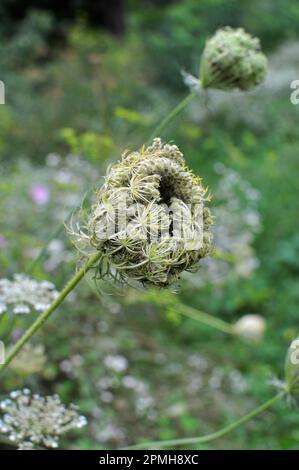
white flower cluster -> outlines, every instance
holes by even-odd
[[[78,409],[75,405],[65,406],[57,395],[43,397],[37,394],[33,394],[28,388],[23,390],[11,392],[10,398],[0,401],[0,412],[2,416],[0,419],[0,432],[8,435],[10,441],[18,445],[20,449],[25,450],[34,449],[35,446],[39,446],[53,449],[58,447],[60,436],[71,430],[85,426],[87,422],[86,418],[78,414]]]
[[[104,358],[104,364],[107,368],[115,371],[116,372],[124,372],[128,367],[128,363],[127,359],[123,356],[119,355],[109,355]]]
[[[26,314],[30,313],[32,309],[41,312],[46,310],[52,302],[58,295],[58,292],[53,284],[47,281],[37,281],[24,274],[15,274],[13,280],[5,279],[0,279],[0,314],[6,312],[11,307],[14,314]]]

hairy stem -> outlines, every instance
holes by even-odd
[[[285,395],[285,392],[281,392],[272,398],[250,412],[238,420],[219,430],[213,433],[203,436],[161,441],[154,441],[146,442],[135,445],[125,448],[125,450],[144,449],[149,449],[147,448],[155,449],[163,447],[167,447],[189,445],[195,445],[212,441],[220,438],[237,428],[274,405],[278,401]]]
[[[181,101],[158,125],[154,130],[147,142],[147,144],[150,144],[155,137],[160,137],[163,130],[176,118],[193,99],[196,94],[195,92],[190,92],[190,94]]]
[[[55,300],[52,303],[48,309],[39,316],[33,324],[29,327],[21,338],[14,346],[4,362],[0,367],[0,372],[2,372],[8,365],[23,347],[30,339],[40,328],[48,318],[57,308],[91,268],[92,268],[101,255],[98,253],[90,258],[86,264],[80,269],[66,285]]]

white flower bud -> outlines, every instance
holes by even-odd
[[[259,342],[263,339],[264,331],[265,333],[266,324],[265,320],[262,316],[255,314],[247,314],[240,318],[234,325],[234,329],[237,335],[250,342]]]

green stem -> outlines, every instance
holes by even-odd
[[[151,143],[154,138],[156,137],[160,137],[163,130],[176,118],[193,99],[196,94],[195,92],[190,92],[190,94],[186,97],[168,114],[154,130],[147,142],[147,144]]]
[[[215,317],[205,312],[198,310],[195,308],[179,303],[178,306],[179,313],[180,313],[190,318],[198,321],[211,327],[219,330],[225,333],[234,335],[235,333],[234,326],[229,323]]]
[[[98,253],[89,259],[89,260],[74,276],[66,285],[55,300],[52,303],[48,309],[39,316],[36,320],[26,331],[22,337],[15,345],[5,360],[4,364],[0,365],[0,372],[2,372],[8,365],[22,348],[29,340],[39,329],[44,323],[48,318],[57,308],[67,296],[75,287],[83,277],[84,277],[88,270],[92,268],[101,255],[102,254]]]
[[[266,410],[271,407],[285,395],[285,392],[281,392],[269,400],[253,410],[238,420],[232,423],[218,431],[204,436],[198,437],[193,437],[162,441],[155,441],[147,442],[131,446],[124,449],[125,450],[143,449],[152,448],[156,449],[157,448],[174,446],[191,445],[195,445],[212,441],[218,439],[222,437],[253,418]]]

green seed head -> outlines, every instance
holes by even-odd
[[[85,240],[102,254],[98,269],[101,277],[107,275],[123,282],[127,282],[132,279],[137,280],[143,284],[165,287],[177,281],[181,272],[195,267],[198,261],[209,253],[211,242],[211,234],[209,230],[212,219],[206,203],[209,198],[207,191],[202,185],[200,178],[196,176],[187,168],[183,155],[175,145],[163,144],[157,137],[149,147],[142,147],[139,151],[123,155],[122,160],[108,169],[104,184],[97,194],[97,198],[89,217],[85,231]]]
[[[226,90],[237,89],[247,91],[254,88],[264,80],[267,69],[267,60],[261,49],[259,39],[253,37],[247,33],[241,28],[233,29],[228,27],[218,30],[212,38],[207,41],[201,60],[200,71],[200,80],[203,88],[216,88]]]

